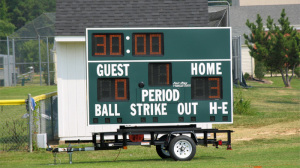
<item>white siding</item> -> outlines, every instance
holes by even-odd
[[[116,130],[117,126],[108,126],[104,127],[96,126],[88,126],[87,110],[86,97],[86,65],[85,46],[85,42],[75,42],[71,43],[61,42],[57,42],[56,45],[57,60],[58,92],[59,97],[58,101],[59,139],[64,140],[91,139],[92,132],[107,131]]]
[[[75,140],[79,139],[84,140],[92,140],[92,132],[99,132],[103,131],[108,132],[115,131],[119,127],[118,125],[96,126],[88,126],[88,121],[86,91],[86,55],[85,42],[74,42],[56,41],[57,67],[58,96],[58,108],[59,136],[60,140]],[[212,128],[211,124],[197,124],[197,127],[208,128]],[[168,124],[162,124],[165,125],[170,125]]]
[[[248,47],[244,46],[242,46],[242,71],[244,75],[247,71],[248,74],[253,76],[254,74],[254,59],[250,56]]]
[[[300,1],[298,0],[239,0],[240,2],[240,6],[250,6],[267,5],[285,5],[296,4],[300,4]]]

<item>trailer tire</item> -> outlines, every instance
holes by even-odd
[[[194,141],[189,137],[185,136],[178,136],[174,138],[173,138],[170,143],[169,146],[169,152],[171,157],[176,161],[187,161],[192,160],[196,152],[196,145]]]
[[[159,156],[163,159],[171,158],[170,154],[168,150],[165,145],[156,145],[156,151]],[[159,139],[159,141],[166,141],[168,137],[167,133],[166,135],[161,136]],[[171,139],[175,137],[174,135],[171,135]]]

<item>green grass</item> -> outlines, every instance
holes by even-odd
[[[12,105],[0,106],[0,151],[15,150],[26,150],[26,146],[28,137],[27,124],[28,120],[21,117],[27,113],[25,104],[21,105]],[[32,96],[32,97],[47,93],[49,93],[57,90],[57,86],[36,86],[30,85],[32,86],[27,86],[5,87],[0,87],[0,100],[26,99],[28,98],[29,92]],[[16,141],[19,143],[14,143]]]
[[[58,165],[54,167],[153,167],[226,167],[230,168],[235,167],[252,167],[256,166],[269,167],[284,167],[300,167],[300,137],[299,133],[300,113],[300,79],[293,78],[291,88],[285,88],[280,77],[266,78],[273,81],[273,84],[264,84],[250,81],[246,82],[253,87],[248,89],[234,88],[234,93],[242,92],[244,98],[251,100],[251,109],[254,113],[250,115],[234,115],[234,123],[223,125],[212,125],[220,129],[231,129],[235,131],[232,135],[233,142],[232,145],[233,151],[227,151],[225,146],[220,147],[218,150],[211,146],[207,147],[197,146],[197,152],[193,160],[186,162],[176,162],[171,159],[163,160],[156,154],[155,147],[150,148],[138,146],[129,146],[127,151],[122,149],[120,154],[116,161],[112,161],[117,157],[119,150],[109,151],[77,152],[73,152],[73,164],[69,166],[68,159],[69,157],[67,153],[60,153],[56,156]],[[24,152],[0,152],[0,167],[52,167],[54,160],[51,152],[41,151],[37,151],[32,153]],[[240,138],[250,138],[247,140],[237,140]],[[0,88],[0,99],[2,93]]]
[[[242,127],[252,127],[252,128],[265,126],[276,123],[286,122],[290,122],[295,121],[300,119],[300,79],[296,78],[292,80],[292,88],[285,88],[282,82],[281,77],[274,77],[265,79],[273,81],[273,84],[268,84],[260,83],[252,81],[247,81],[248,86],[249,85],[253,87],[248,89],[238,88],[234,88],[234,94],[237,94],[238,92],[242,92],[243,98],[251,101],[251,109],[254,113],[254,115],[234,115],[234,124],[226,125],[215,125],[219,128]]]
[[[73,152],[73,164],[69,165],[69,157],[67,153],[61,153],[57,154],[57,167],[125,167],[183,167],[223,167],[227,168],[238,167],[252,167],[256,166],[269,167],[300,167],[299,157],[300,151],[299,137],[290,137],[285,140],[263,140],[265,139],[249,141],[242,143],[233,144],[233,150],[228,151],[225,146],[221,146],[218,150],[211,146],[207,147],[197,146],[197,152],[193,160],[186,162],[176,162],[171,159],[163,160],[157,155],[154,147],[149,148],[137,146],[131,146],[126,150],[121,150],[119,156],[115,162],[114,161],[120,150],[108,151],[78,152]],[[0,165],[4,167],[53,167],[49,165],[54,163],[53,155],[49,152],[40,151],[38,152],[29,153],[19,152],[9,152],[1,153]]]
[[[16,86],[14,87],[0,87],[0,100],[13,99],[26,99],[28,98],[28,94],[31,94],[31,96],[37,96],[42,94],[49,93],[55,91],[57,91],[57,86]]]

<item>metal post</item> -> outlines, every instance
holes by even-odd
[[[50,140],[54,140],[54,129],[55,125],[54,127],[54,122],[53,107],[53,96],[51,96],[50,99],[50,111],[51,115],[50,113],[51,117],[51,128],[52,138],[51,136],[52,139]]]
[[[240,61],[239,59],[240,63],[239,61],[240,67],[240,80],[242,84],[243,75],[242,68],[242,55],[241,51],[242,53],[241,44],[241,36],[239,36],[239,55]]]
[[[227,6],[227,10],[228,8],[227,13],[227,27],[230,27],[230,5],[228,1],[208,1],[208,3],[225,3]]]
[[[57,153],[55,152],[53,153],[54,161],[54,165],[56,165],[57,155]]]
[[[72,164],[72,152],[69,152],[69,164]]]
[[[31,94],[28,94],[28,101],[29,117],[29,151],[32,152],[32,123],[33,125],[32,121],[33,123],[32,107],[31,109],[32,104],[31,99]]]
[[[47,74],[48,78],[48,86],[50,86],[50,75],[49,71],[50,73],[49,68],[49,50],[48,41],[48,37],[46,38],[47,42],[47,67],[48,71],[47,69],[48,76]]]
[[[9,42],[9,38],[7,35],[7,56],[8,68],[7,72],[8,70],[8,79],[7,84],[8,82],[8,86],[10,86],[10,56],[9,58],[10,52]]]
[[[40,36],[38,36],[39,46],[39,63],[40,77],[40,87],[42,84],[42,73],[41,60],[41,53],[40,40]]]
[[[12,42],[13,56],[13,66],[14,64],[13,68],[13,72],[14,86],[18,85],[17,84],[16,79],[16,70],[15,72],[16,67],[16,63],[15,60],[16,62],[15,55],[15,42],[13,38]]]

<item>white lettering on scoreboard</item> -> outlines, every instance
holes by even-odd
[[[99,104],[95,104],[95,116],[120,116],[120,113],[118,113],[117,104],[114,104],[114,111],[112,108],[112,104],[105,104],[101,105]]]
[[[191,63],[191,75],[222,75],[221,67],[222,63],[218,62],[216,63]]]
[[[218,110],[221,110],[222,112],[222,114],[228,114],[228,112],[227,108],[228,102],[222,102],[222,105],[220,106],[218,106],[217,102],[210,102],[210,114],[217,114]]]
[[[128,69],[130,65],[128,64],[98,64],[97,69],[97,75],[101,77],[104,76],[108,77],[111,76],[115,77],[118,76],[128,76]]]
[[[133,116],[137,116],[136,115],[140,116],[145,115],[143,116],[158,115],[168,115],[167,108],[168,103],[157,103],[159,102],[178,102],[177,106],[177,111],[179,115],[183,115],[184,114],[189,115],[193,114],[196,115],[198,102],[194,102],[182,103],[179,102],[180,97],[180,93],[178,89],[143,89],[141,92],[141,98],[142,102],[158,102],[156,103],[133,103],[130,105],[131,113],[129,113]]]
[[[180,91],[177,89],[141,89],[141,103],[131,103],[129,107],[131,116],[156,116],[160,115],[164,116],[168,115],[167,107],[169,103],[173,102],[177,103],[177,111],[178,115],[197,115],[198,102],[180,102]],[[98,64],[96,69],[98,77],[107,77],[128,76],[130,64]],[[191,76],[212,75],[222,75],[222,62],[208,63],[199,62],[201,63],[191,63]],[[120,116],[120,113],[118,111],[118,103],[114,104],[95,104],[95,116]],[[228,114],[228,102],[209,102],[209,115],[216,115],[219,111],[223,114]],[[191,87],[191,85],[186,82],[174,82],[172,87]]]

